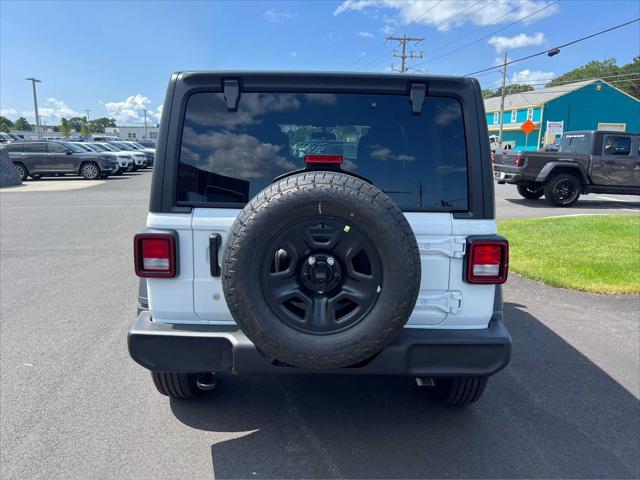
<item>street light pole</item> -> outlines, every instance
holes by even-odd
[[[145,109],[143,110],[144,114],[144,118],[145,134],[145,140],[148,140],[147,125],[147,109]]]
[[[38,140],[42,140],[42,133],[40,123],[40,119],[38,111],[37,97],[36,88],[36,83],[40,83],[42,82],[34,77],[30,77],[25,79],[32,82],[33,95],[34,101],[34,105],[36,124],[36,131]]]

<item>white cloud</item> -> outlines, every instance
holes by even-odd
[[[334,11],[334,15],[338,15],[346,11],[351,10],[359,11],[372,6],[377,6],[381,3],[377,0],[346,0]]]
[[[67,118],[84,116],[86,112],[77,111],[69,106],[63,101],[52,97],[48,97],[39,106],[38,113],[40,117],[50,123],[57,123],[62,117]],[[27,110],[20,112],[20,116],[27,118],[30,122],[35,122],[35,115],[33,110]],[[17,113],[14,109],[7,109],[10,111]]]
[[[162,106],[157,107],[155,110],[151,107],[151,99],[140,94],[127,97],[124,101],[113,101],[103,102],[108,116],[115,119],[118,124],[123,125],[129,123],[137,123],[144,122],[144,110],[147,109],[147,122],[159,122],[162,110]]]
[[[370,9],[384,9],[392,11],[397,22],[402,25],[412,23],[433,26],[442,31],[459,26],[467,22],[482,26],[493,24],[500,17],[499,23],[512,22],[523,18],[550,4],[552,0],[535,0],[522,4],[521,0],[498,0],[478,4],[476,0],[449,0],[440,2],[436,0],[345,0],[334,12],[334,16],[350,11],[365,12]],[[560,10],[556,4],[527,19],[524,23],[531,23],[553,14]]]
[[[556,76],[554,72],[534,71],[527,69],[514,73],[511,77],[511,82],[514,83],[524,84],[541,83],[545,83],[551,80]]]
[[[380,31],[385,34],[388,35],[390,35],[394,33],[395,29],[392,25],[388,24],[385,24],[384,26],[380,28]]]
[[[487,42],[495,47],[496,52],[503,52],[506,50],[510,50],[535,45],[540,45],[544,43],[545,38],[543,32],[539,32],[530,36],[524,33],[511,37],[493,36]]]
[[[272,10],[267,10],[262,14],[265,20],[271,23],[281,23],[285,21],[290,20],[297,18],[297,14],[292,14],[284,12],[279,12]]]
[[[0,109],[0,115],[8,118],[9,117],[16,117],[18,113],[17,110],[16,110],[12,108],[7,108],[3,109]]]
[[[360,31],[362,32],[358,32],[358,36],[365,38],[374,38],[374,36],[372,33],[365,31]]]

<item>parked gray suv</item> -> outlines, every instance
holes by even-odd
[[[19,142],[8,144],[2,148],[7,152],[15,167],[18,174],[23,181],[30,177],[35,180],[45,176],[53,176],[69,174],[80,175],[89,180],[100,178],[105,178],[117,171],[118,167],[117,161],[106,155],[87,152],[83,149],[69,142],[61,141],[37,141],[35,142]]]

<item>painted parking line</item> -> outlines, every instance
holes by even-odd
[[[627,199],[619,199],[601,195],[597,195],[596,197],[603,200],[619,202],[625,203],[629,203],[629,200]]]
[[[8,187],[0,189],[0,193],[17,193],[40,192],[44,192],[63,191],[83,189],[105,184],[105,180],[87,180],[65,181],[57,181],[41,181],[24,183],[21,185],[12,187]]]

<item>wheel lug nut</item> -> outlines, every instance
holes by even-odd
[[[328,257],[327,260],[327,264],[331,266],[335,264],[335,259],[332,257]]]
[[[316,261],[315,257],[312,256],[308,258],[308,263],[309,265],[313,265],[317,262]]]

